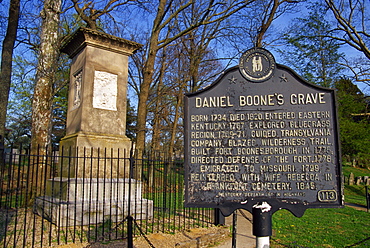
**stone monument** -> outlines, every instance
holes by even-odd
[[[81,155],[83,148],[101,148],[112,149],[115,153],[119,148],[123,154],[124,150],[127,156],[131,146],[131,140],[125,135],[126,129],[126,114],[128,58],[134,51],[141,47],[140,44],[88,29],[84,28],[77,31],[65,44],[62,48],[62,52],[67,53],[72,60],[70,79],[70,86],[67,119],[67,126],[66,135],[61,141],[59,145],[65,149],[72,148],[72,153],[77,152]],[[85,177],[104,177],[95,164],[89,169],[83,168],[75,164],[75,168],[66,170],[66,167],[62,168],[62,176],[69,176],[82,177],[82,172]],[[113,177],[128,177],[129,170],[116,170],[112,167]],[[98,154],[102,157],[105,154]],[[114,157],[118,154],[111,154]]]
[[[60,226],[101,223],[108,218],[115,222],[122,221],[128,214],[128,201],[132,199],[130,206],[136,211],[129,213],[138,218],[150,218],[153,214],[153,202],[142,198],[141,193],[142,187],[140,181],[134,179],[130,173],[129,152],[131,148],[131,140],[125,135],[126,129],[126,120],[128,57],[136,50],[140,48],[140,44],[93,30],[85,28],[79,28],[65,43],[61,50],[72,59],[70,78],[66,136],[60,141],[60,149],[64,154],[60,160],[60,165],[57,170],[60,177],[49,179],[46,185],[46,195],[36,199],[35,206],[35,211]],[[109,159],[109,166],[101,166]]]

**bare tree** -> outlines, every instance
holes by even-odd
[[[336,31],[342,36],[330,36],[333,38],[349,45],[357,50],[361,52],[370,60],[370,50],[369,45],[370,39],[370,34],[368,31],[369,26],[370,26],[369,22],[368,13],[370,5],[368,1],[364,0],[351,0],[343,1],[325,0],[327,5],[333,14],[337,22]]]
[[[369,27],[370,29],[369,16],[369,11],[370,5],[369,1],[363,0],[325,0],[325,3],[332,13],[336,21],[336,28],[327,36],[348,45],[361,53],[366,57],[368,61],[350,61],[344,64],[354,73],[357,81],[363,81],[368,83],[370,80],[370,68],[369,64],[370,56],[370,49],[369,45],[370,39]]]
[[[255,24],[259,25],[256,35],[255,40],[255,46],[258,47],[262,47],[263,45],[264,36],[265,36],[267,31],[270,27],[275,19],[277,18],[287,11],[292,9],[292,8],[297,5],[294,4],[298,3],[302,1],[294,0],[270,0],[266,1],[262,1],[262,7],[261,5],[262,14],[257,17],[259,21]]]
[[[206,84],[210,82],[211,78],[215,79],[216,74],[221,71],[218,60],[210,48],[212,42],[216,40],[222,36],[222,31],[225,27],[224,22],[219,22],[206,25],[204,25],[190,32],[180,40],[179,46],[182,51],[177,52],[187,57],[188,63],[183,63],[183,67],[188,68],[187,73],[188,77],[182,76],[188,81],[188,85],[184,85],[182,91],[187,92],[195,92]],[[197,8],[193,8],[188,18],[182,18],[185,20],[183,25],[188,26],[197,21],[201,14]],[[178,59],[182,59],[180,55]]]
[[[73,4],[74,7],[80,18],[85,22],[87,27],[95,30],[99,30],[98,29],[97,21],[103,16],[108,14],[119,7],[122,6],[129,5],[127,4],[138,2],[134,0],[119,1],[121,0],[109,0],[106,4],[106,1],[86,1],[80,2],[77,0],[72,0]]]
[[[5,129],[5,125],[6,117],[8,102],[9,93],[11,82],[12,62],[14,46],[17,34],[18,24],[19,20],[20,4],[20,0],[11,0],[10,3],[9,10],[8,23],[6,35],[3,41],[2,50],[1,62],[0,83],[0,143],[4,143]],[[0,164],[2,160],[0,156]]]
[[[182,36],[176,44],[170,47],[175,47],[168,53],[174,56],[178,55],[170,64],[169,70],[176,72],[177,77],[173,77],[170,81],[174,82],[171,91],[169,87],[166,88],[172,92],[167,94],[173,96],[173,101],[169,112],[172,119],[166,116],[167,126],[170,126],[168,139],[167,143],[169,155],[172,156],[175,150],[174,147],[180,130],[179,126],[179,122],[182,111],[182,94],[188,91],[195,91],[203,85],[212,74],[212,70],[216,68],[220,71],[220,68],[216,58],[211,55],[212,53],[209,49],[211,42],[220,37],[227,27],[221,22],[216,22],[211,24],[201,26],[188,32],[187,34]],[[273,20],[290,9],[295,1],[287,1],[262,1],[256,2],[245,11],[254,13],[250,10],[260,7],[263,2],[262,9],[264,14],[262,20],[262,24],[254,19],[255,23],[258,27],[263,26],[263,28],[256,28],[255,34],[259,34],[259,42],[261,46],[264,35]],[[188,27],[197,22],[202,16],[201,7],[192,5],[188,12],[181,13],[177,17],[176,24],[173,28],[173,33],[180,32],[184,27]],[[156,117],[155,130],[157,130],[159,120]],[[180,63],[177,68],[173,65]],[[158,140],[158,135],[155,135],[156,140]],[[166,142],[162,139],[162,143]],[[163,106],[166,103],[162,102]],[[155,145],[150,146],[155,148]],[[162,96],[160,99],[164,99]]]
[[[136,149],[140,152],[144,151],[145,143],[147,112],[147,105],[151,86],[153,79],[156,58],[159,50],[186,34],[200,26],[222,21],[231,15],[237,12],[245,7],[253,1],[241,1],[235,0],[226,2],[224,1],[216,1],[212,0],[203,2],[190,0],[183,3],[178,3],[172,0],[160,0],[156,11],[156,15],[154,19],[149,41],[148,52],[143,71],[143,80],[140,86],[138,109],[137,128]],[[180,13],[186,11],[195,4],[203,7],[200,17],[197,21],[186,27],[178,32],[173,33],[171,37],[161,38],[161,33],[168,28],[168,24],[175,20]]]
[[[167,62],[166,59],[166,53],[164,48],[162,57],[160,63],[161,63],[159,71],[159,73],[155,89],[155,99],[153,99],[153,103],[154,107],[153,112],[153,120],[152,143],[152,156],[161,149],[160,145],[161,141],[160,136],[163,129],[160,124],[161,120],[163,116],[162,114],[165,112],[163,108],[165,108],[165,94],[166,92],[164,84],[165,73],[167,69],[168,60]]]

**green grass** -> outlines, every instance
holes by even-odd
[[[355,177],[362,176],[370,176],[370,170],[369,170],[365,168],[361,168],[349,166],[343,166],[342,168],[343,174],[346,178],[347,177],[349,176],[351,172],[355,174],[354,175]]]
[[[353,209],[349,207],[338,209],[308,209],[302,217],[298,218],[286,210],[280,210],[273,215],[273,227],[274,233],[271,243],[272,247],[356,247],[370,247],[370,214],[366,212]]]
[[[286,210],[280,210],[273,215],[273,227],[274,233],[271,239],[271,246],[279,248],[282,247],[332,247],[336,248],[347,247],[370,247],[370,214],[365,211],[356,210],[349,207],[343,208],[321,209],[308,209],[302,217],[298,218]],[[348,185],[347,182],[344,186],[345,202],[354,203],[359,205],[366,206],[365,185]],[[351,172],[357,177],[366,175],[370,176],[370,171],[366,169],[346,166],[343,169],[343,175],[348,178]]]
[[[364,206],[366,206],[366,193],[365,186],[363,185],[345,185],[344,191],[345,197],[345,202],[352,203]]]
[[[360,168],[348,166],[344,166],[343,168],[342,166],[343,174],[347,179],[344,188],[345,202],[352,203],[364,206],[366,206],[366,194],[365,185],[348,185],[348,178],[351,172],[352,173],[353,173],[355,177],[362,176],[370,176],[370,170],[364,168]],[[370,191],[370,186],[369,189]]]

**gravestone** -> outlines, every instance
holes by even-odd
[[[347,184],[351,185],[354,185],[355,179],[354,174],[351,172],[349,176],[349,183]]]
[[[356,177],[356,185],[361,185],[362,181],[362,177]]]
[[[61,50],[68,55],[72,60],[70,76],[70,85],[67,118],[66,136],[61,139],[60,145],[63,149],[64,154],[69,154],[69,148],[73,157],[74,153],[82,154],[85,147],[85,158],[90,156],[90,148],[103,148],[94,156],[107,157],[104,153],[105,147],[109,152],[108,156],[117,157],[117,150],[121,149],[121,158],[125,150],[127,158],[131,145],[131,141],[126,135],[126,120],[128,57],[142,45],[136,43],[81,27],[65,44]],[[77,163],[73,164],[75,168],[62,167],[61,176],[86,177],[101,178],[105,176],[97,164],[98,160],[94,160],[91,168],[85,168]],[[124,169],[119,170],[114,163],[111,173],[113,178],[129,177],[129,169]],[[109,154],[112,148],[113,154]]]
[[[369,176],[365,176],[363,177],[363,181],[366,185],[369,178]]]
[[[36,198],[35,211],[47,218],[59,226],[82,225],[101,223],[108,217],[115,222],[121,221],[129,214],[137,218],[151,218],[153,214],[153,201],[142,198],[142,185],[140,181],[133,178],[130,172],[129,154],[131,147],[131,141],[126,135],[126,126],[128,58],[134,51],[140,48],[140,44],[93,30],[85,28],[79,28],[65,43],[61,50],[72,59],[69,90],[66,135],[60,142],[60,148],[62,155],[58,172],[59,176],[48,180],[46,186],[46,196]],[[133,212],[128,213],[128,209],[132,208]],[[108,162],[110,166],[101,166]],[[83,160],[77,156],[83,156]]]

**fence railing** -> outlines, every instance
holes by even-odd
[[[183,207],[184,176],[183,165],[182,161],[173,161],[163,156],[146,156],[138,158],[133,156],[129,151],[79,148],[73,149],[61,148],[59,152],[52,152],[40,149],[36,152],[31,153],[22,149],[17,150],[11,149],[6,153],[1,162],[0,181],[0,247],[46,247],[56,245],[79,242],[93,243],[102,241],[124,239],[130,234],[137,235],[158,232],[166,232],[171,233],[199,226],[208,226],[214,224],[214,211],[210,209],[192,209]],[[134,227],[130,223],[130,218],[138,226]]]

